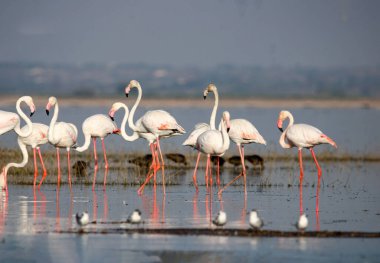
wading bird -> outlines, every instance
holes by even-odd
[[[333,140],[323,133],[317,128],[307,124],[294,124],[294,119],[292,115],[289,111],[280,111],[277,123],[278,127],[282,133],[279,140],[280,145],[284,148],[288,148],[297,147],[298,149],[300,172],[300,181],[302,181],[304,173],[303,171],[302,156],[302,148],[307,148],[310,150],[318,171],[318,178],[323,174],[317,160],[314,152],[313,147],[320,144],[330,144],[334,147],[337,148],[336,144]],[[283,121],[289,117],[289,124],[285,130],[283,130]]]
[[[264,224],[263,220],[259,217],[257,212],[256,210],[252,210],[249,214],[249,223],[252,228],[256,230],[257,230],[261,229]]]
[[[204,91],[203,94],[204,99],[206,99],[209,92],[213,92],[214,94],[214,99],[215,97],[213,109],[210,118],[210,124],[204,123],[199,123],[195,125],[194,129],[190,134],[188,138],[184,141],[182,145],[189,146],[195,149],[196,149],[196,145],[198,137],[203,133],[209,130],[216,130],[215,122],[217,110],[218,109],[219,97],[217,88],[214,84],[210,83]],[[198,153],[195,167],[193,177],[193,183],[196,189],[198,191],[198,187],[196,177],[197,170],[200,158],[201,153],[199,150]],[[216,163],[219,168],[219,158],[217,155],[216,159]],[[219,169],[218,171],[218,179],[219,177]]]
[[[100,138],[102,145],[103,152],[105,164],[105,169],[109,169],[109,166],[107,158],[105,145],[104,138],[111,134],[119,134],[120,130],[118,129],[116,124],[112,121],[110,117],[103,114],[97,114],[87,118],[82,125],[82,129],[84,136],[85,140],[84,145],[75,149],[77,152],[82,152],[88,149],[90,145],[91,139],[92,137],[93,145],[94,157],[95,167],[94,165],[95,173],[98,169],[98,161],[96,147],[96,139]],[[92,190],[95,191],[95,174],[94,172],[93,186]],[[106,185],[106,176],[104,179],[104,188]]]
[[[160,138],[164,138],[184,134],[185,130],[178,124],[174,117],[167,112],[162,110],[153,110],[146,112],[135,124],[133,121],[134,114],[138,105],[139,105],[142,95],[142,89],[140,83],[133,79],[126,88],[125,93],[127,98],[132,88],[136,88],[138,91],[138,96],[129,116],[128,123],[131,129],[138,134],[138,136],[147,140],[151,150],[153,158],[151,169],[153,169],[153,173],[148,172],[147,178],[138,190],[138,194],[142,194],[145,186],[154,175],[154,178],[161,165],[162,171],[162,180],[164,192],[165,193],[164,161],[160,145]],[[158,154],[155,147],[157,146]]]
[[[220,227],[223,226],[227,223],[227,214],[223,211],[219,211],[217,215],[213,221],[211,222],[215,225]]]
[[[48,137],[49,143],[56,147],[57,158],[58,176],[58,180],[57,184],[60,185],[61,172],[60,169],[60,163],[59,148],[65,148],[67,152],[67,159],[69,184],[71,188],[70,155],[70,148],[75,147],[78,135],[78,131],[75,125],[71,123],[61,122],[57,122],[59,112],[59,108],[57,100],[55,97],[50,97],[46,106],[46,112],[48,116],[49,114],[50,108],[54,106],[54,114],[52,118],[49,126]]]
[[[223,156],[229,147],[230,143],[230,138],[229,140],[228,132],[230,128],[230,116],[229,112],[225,111],[221,120],[221,130],[209,130],[204,132],[197,138],[196,149],[201,152],[207,155],[206,170],[206,184],[208,187],[208,181],[210,181],[210,185],[212,185],[212,177],[209,170],[211,166],[211,161],[210,156]],[[219,171],[219,166],[217,168]],[[197,169],[197,167],[194,168]]]

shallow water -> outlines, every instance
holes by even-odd
[[[129,228],[214,228],[210,221],[220,209],[226,211],[228,218],[227,228],[248,229],[247,212],[254,208],[258,210],[265,223],[264,229],[273,230],[295,231],[294,224],[302,209],[309,217],[309,231],[315,230],[380,232],[380,196],[379,163],[322,163],[324,175],[319,187],[315,169],[312,162],[305,162],[305,176],[301,189],[298,184],[298,170],[286,163],[270,168],[266,167],[261,173],[249,169],[247,179],[248,184],[246,198],[243,189],[242,180],[229,187],[219,199],[217,193],[218,186],[214,185],[211,193],[207,191],[203,181],[204,169],[199,169],[198,179],[200,190],[198,195],[191,184],[192,170],[185,170],[184,175],[177,175],[176,185],[166,187],[166,198],[162,193],[162,187],[149,185],[141,197],[136,194],[137,186],[108,185],[104,192],[101,175],[95,192],[91,192],[91,186],[75,183],[71,192],[65,183],[59,189],[53,184],[44,184],[40,191],[34,192],[32,186],[9,185],[9,198],[3,197],[0,209],[0,235],[3,240],[0,244],[1,262],[11,262],[29,260],[65,262],[74,260],[84,262],[102,262],[107,259],[118,261],[157,262],[174,260],[194,262],[221,262],[263,260],[280,260],[291,263],[296,259],[318,262],[328,259],[332,262],[351,262],[361,260],[375,263],[380,255],[378,248],[380,240],[360,238],[267,238],[259,237],[247,238],[207,236],[172,236],[168,235],[118,234],[58,234],[59,231],[78,229],[74,217],[76,212],[89,211],[91,220],[98,222],[84,227],[90,229]],[[142,211],[144,222],[141,226],[129,226],[123,222],[131,211],[137,208]],[[222,185],[237,175],[232,169],[223,169],[221,176]],[[112,181],[117,175],[111,169],[108,179]],[[315,212],[318,199],[319,213]]]

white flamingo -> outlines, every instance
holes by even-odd
[[[33,130],[32,123],[22,110],[20,106],[21,102],[25,102],[29,107],[31,112],[30,115],[31,117],[35,111],[35,106],[32,97],[28,96],[22,96],[17,100],[16,105],[16,110],[18,114],[12,112],[4,111],[0,110],[0,135],[1,135],[13,129],[19,136],[24,137],[29,136]],[[7,169],[3,168],[0,177],[0,189],[7,190],[7,184],[6,180],[7,170],[12,167],[14,163],[10,163]],[[21,131],[20,126],[20,116],[26,122],[28,129]]]
[[[182,145],[189,146],[193,148],[195,148],[197,140],[198,137],[204,132],[208,130],[214,130],[216,129],[215,124],[215,120],[218,106],[219,98],[218,92],[216,86],[213,84],[209,84],[207,88],[204,91],[204,99],[206,99],[209,92],[213,92],[214,94],[215,100],[213,109],[210,118],[210,124],[204,123],[199,123],[195,125],[194,129],[190,134],[188,138],[184,141]],[[199,163],[201,152],[198,151],[198,153],[195,167],[193,177],[193,183],[196,189],[198,189],[198,186],[196,180],[196,176],[197,168]]]
[[[230,121],[231,128],[228,133],[230,138],[237,146],[241,160],[242,168],[242,173],[229,182],[219,193],[221,193],[231,184],[242,176],[244,177],[244,189],[246,194],[246,169],[244,161],[244,144],[256,143],[266,145],[266,141],[261,135],[252,123],[247,120],[243,119],[234,119]]]
[[[105,164],[105,169],[109,169],[109,166],[107,158],[105,145],[104,138],[111,134],[116,134],[120,133],[120,131],[115,123],[110,117],[103,114],[97,114],[86,118],[82,125],[82,130],[84,135],[85,141],[81,147],[77,147],[75,150],[79,152],[83,152],[89,148],[91,141],[92,137],[93,144],[94,158],[95,164],[94,168],[95,170],[92,190],[94,190],[96,177],[95,176],[96,172],[98,169],[98,161],[96,147],[96,139],[100,138],[102,145],[103,152]],[[106,184],[106,177],[104,177],[104,188]]]
[[[337,148],[336,144],[333,140],[323,133],[317,128],[307,124],[294,124],[294,119],[292,115],[289,111],[280,111],[277,123],[278,127],[282,133],[279,141],[280,145],[284,148],[288,148],[297,147],[298,149],[299,160],[300,170],[300,182],[302,179],[304,174],[303,170],[302,157],[302,148],[308,148],[312,155],[318,171],[318,178],[321,176],[322,172],[317,160],[314,152],[313,147],[320,144],[330,144]],[[283,121],[289,117],[289,123],[286,129],[283,131]]]
[[[210,181],[210,185],[212,185],[212,178],[211,173],[209,177],[209,167],[211,167],[210,161],[210,156],[223,156],[228,149],[230,144],[230,139],[228,135],[228,132],[230,128],[230,115],[228,111],[225,111],[221,120],[221,130],[209,130],[204,132],[197,138],[196,149],[201,152],[207,155],[206,170],[206,185],[208,185],[208,181]]]
[[[61,174],[60,169],[60,165],[59,148],[66,148],[67,154],[68,173],[69,179],[69,184],[71,188],[70,158],[70,148],[75,147],[78,135],[78,131],[75,125],[71,123],[61,122],[57,122],[59,110],[57,99],[54,97],[50,97],[48,102],[46,106],[46,112],[49,116],[49,111],[52,106],[54,106],[54,114],[49,126],[48,137],[49,142],[56,147],[57,158],[58,174],[58,185],[60,184],[60,180]]]
[[[161,110],[155,110],[146,112],[135,124],[133,121],[134,114],[142,96],[142,89],[140,83],[133,79],[126,88],[125,91],[127,98],[132,87],[138,89],[138,96],[129,116],[128,123],[131,129],[135,132],[142,138],[146,139],[148,142],[152,152],[152,163],[151,168],[153,168],[153,172],[149,177],[149,172],[146,180],[138,191],[140,195],[143,191],[145,186],[149,181],[151,177],[156,175],[156,171],[162,166],[163,188],[164,194],[165,192],[164,162],[160,146],[159,139],[161,137],[165,138],[186,133],[185,131],[168,112]],[[156,143],[161,160],[161,164],[160,164],[157,151],[155,149],[155,143]]]
[[[48,131],[49,127],[47,125],[39,123],[33,123],[32,125],[33,129],[32,134],[26,137],[21,137],[20,135],[18,139],[25,145],[30,146],[31,146],[33,150],[34,164],[34,178],[33,185],[35,188],[38,172],[36,155],[36,151],[37,149],[38,153],[41,165],[42,165],[43,173],[39,186],[39,188],[40,188],[47,174],[47,173],[42,157],[40,150],[40,145],[46,144],[48,141]],[[25,126],[20,130],[22,131],[26,131],[29,127]]]
[[[35,110],[35,106],[32,97],[28,96],[23,96],[18,99],[16,103],[16,109],[18,114],[11,112],[4,111],[0,110],[0,135],[1,135],[13,129],[19,136],[24,137],[29,136],[32,132],[32,123],[22,110],[20,106],[21,102],[25,102],[30,108],[31,113],[30,114],[31,117],[34,114]],[[19,115],[20,115],[22,119],[27,123],[28,129],[23,132],[20,128],[20,119]]]

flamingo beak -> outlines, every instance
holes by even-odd
[[[203,96],[204,100],[208,97],[206,95]]]
[[[114,117],[110,116],[109,116],[112,121],[114,121]]]
[[[32,117],[35,112],[36,111],[34,111],[30,113],[30,117]]]
[[[114,115],[115,111],[111,108],[111,110],[109,112],[109,116],[112,121],[114,121]]]
[[[130,83],[125,89],[125,94],[127,98],[129,95],[130,90],[131,88]]]
[[[113,134],[121,134],[121,130],[119,129],[115,129],[113,132]]]
[[[277,126],[280,131],[283,132],[283,127],[282,129],[283,121],[280,119],[278,119]]]
[[[46,109],[46,114],[49,115],[49,111],[50,110]]]

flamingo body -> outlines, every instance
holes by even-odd
[[[320,130],[313,126],[306,124],[294,124],[286,131],[285,138],[286,138],[288,143],[293,146],[299,148],[308,148],[313,147],[320,144],[329,143],[324,134]]]
[[[163,110],[152,110],[154,111],[149,111],[145,113],[141,120],[141,123],[146,129],[157,137],[169,137],[175,135],[180,135],[185,133],[185,129],[180,126],[172,115],[167,112]]]
[[[238,145],[243,144],[257,143],[266,145],[266,141],[264,139],[252,123],[244,119],[234,119],[230,121],[230,123],[231,127],[228,133],[231,140]]]
[[[197,140],[198,137],[203,133],[208,130],[210,130],[210,125],[206,123],[199,123],[195,125],[194,129],[190,134],[188,138],[184,141],[182,145],[189,146],[193,148],[195,148]]]
[[[52,127],[49,128],[52,129],[52,136],[49,136],[49,142],[56,147],[69,149],[75,145],[77,140],[78,133],[77,129],[73,124],[64,122],[58,122]]]
[[[49,127],[47,125],[40,123],[32,123],[32,127],[33,127],[31,135],[30,135],[26,137],[19,137],[20,139],[25,145],[30,146],[33,148],[35,148],[41,145],[48,143],[48,131]],[[21,129],[22,132],[26,132],[28,128],[29,127],[25,126]]]
[[[104,138],[108,135],[117,132],[118,130],[116,123],[112,121],[109,117],[103,114],[97,114],[87,118],[83,123],[82,126],[83,133],[86,135],[90,135],[92,137]]]
[[[1,110],[0,113],[0,135],[1,135],[15,128],[18,123],[20,122],[20,118],[19,117],[16,113],[4,111]]]
[[[216,130],[208,130],[200,135],[197,140],[197,144],[196,146],[198,150],[205,154],[208,154],[212,156],[223,156],[228,148],[229,148],[230,142],[228,139],[225,145],[222,144],[224,143],[223,136],[221,132]]]

